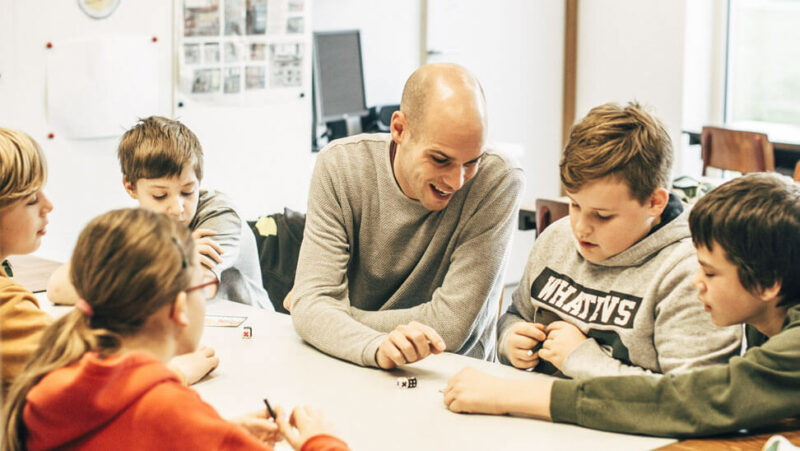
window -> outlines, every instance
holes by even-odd
[[[800,125],[800,25],[800,0],[730,0],[726,106],[726,122],[752,121]]]

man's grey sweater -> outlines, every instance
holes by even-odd
[[[495,325],[506,252],[515,222],[520,194],[524,184],[522,170],[497,153],[486,151],[473,178],[454,194],[445,209],[431,212],[401,191],[393,175],[390,153],[391,138],[387,133],[357,136],[335,141],[320,152],[312,178],[305,231],[299,258],[291,309],[295,329],[308,342],[325,352],[361,365],[377,366],[375,355],[381,341],[398,325],[418,321],[435,329],[443,338],[449,351],[484,359],[493,355],[495,341]]]

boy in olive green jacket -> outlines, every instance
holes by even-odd
[[[493,377],[467,367],[449,381],[444,400],[449,409],[458,412],[505,414],[522,414],[609,431],[676,437],[711,435],[772,423],[783,418],[800,415],[800,285],[797,269],[800,265],[800,185],[778,174],[757,173],[743,176],[726,183],[699,200],[690,214],[690,226],[700,266],[694,282],[699,291],[699,298],[717,326],[745,323],[748,351],[742,356],[733,357],[728,363],[686,373],[661,376],[627,376],[572,380],[537,379],[509,380]]]

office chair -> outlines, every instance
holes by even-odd
[[[537,236],[541,235],[547,226],[561,218],[569,214],[569,202],[562,200],[552,200],[539,198],[535,200],[536,218],[536,224]]]
[[[713,167],[724,170],[731,170],[743,173],[754,172],[766,172],[775,170],[773,147],[765,134],[761,133],[733,130],[717,127],[703,126],[701,137],[702,160],[703,159],[702,175],[706,175],[707,167]]]

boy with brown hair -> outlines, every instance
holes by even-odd
[[[196,135],[185,125],[178,121],[158,116],[152,116],[141,120],[123,135],[118,148],[118,155],[123,176],[123,184],[128,194],[144,208],[171,216],[190,228],[197,242],[203,266],[209,279],[214,278],[220,282],[216,297],[267,309],[273,309],[262,284],[260,267],[254,234],[235,209],[231,200],[219,191],[199,189],[203,174],[203,150]],[[76,295],[67,279],[68,267],[64,266],[54,275],[48,287],[48,295],[52,301],[59,303],[74,303]]]
[[[697,266],[687,224],[688,213],[677,197],[668,192],[673,154],[670,138],[659,121],[634,102],[624,106],[609,103],[597,107],[572,128],[560,165],[561,178],[570,199],[570,217],[554,223],[536,240],[520,285],[513,295],[513,304],[499,321],[499,360],[519,368],[580,378],[610,375],[663,373],[689,370],[725,362],[740,349],[741,333],[738,328],[713,328],[709,317],[695,301],[696,293],[690,281]]]
[[[753,173],[734,179],[713,190],[698,201],[690,214],[690,227],[700,265],[693,282],[699,291],[699,302],[710,314],[714,325],[723,326],[745,323],[748,350],[741,356],[734,357],[725,365],[718,365],[687,373],[660,377],[603,377],[585,380],[539,379],[512,381],[492,377],[468,368],[451,379],[445,391],[445,402],[451,410],[459,412],[517,413],[604,430],[663,436],[698,436],[725,433],[772,423],[783,418],[800,415],[800,329],[800,279],[796,276],[800,261],[800,185],[779,174]]]

